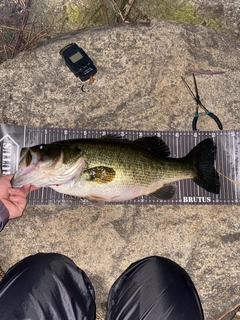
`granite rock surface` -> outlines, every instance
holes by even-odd
[[[1,122],[39,126],[105,129],[168,130],[191,130],[191,124],[195,106],[182,81],[181,76],[192,84],[192,76],[188,69],[219,71],[226,72],[218,75],[197,74],[197,80],[202,102],[221,119],[225,130],[239,130],[240,116],[239,112],[240,98],[240,44],[203,26],[154,20],[148,23],[113,25],[78,31],[43,41],[33,48],[20,54],[13,60],[9,60],[0,66],[0,95]],[[109,287],[130,263],[149,255],[161,255],[172,259],[185,268],[192,278],[200,295],[206,319],[214,319],[239,302],[240,290],[239,258],[240,254],[240,237],[239,206],[224,205],[134,206],[121,204],[117,206],[108,206],[103,210],[93,206],[46,206],[28,207],[21,219],[9,222],[0,236],[2,247],[0,255],[0,264],[5,270],[20,259],[30,254],[54,251],[68,255],[88,274],[96,289],[98,312],[103,315],[102,303],[106,301]],[[84,48],[97,65],[98,70],[93,84],[84,86],[85,93],[81,89],[82,83],[69,71],[58,51],[70,42],[75,42]],[[199,130],[217,130],[217,126],[207,117],[201,117]]]

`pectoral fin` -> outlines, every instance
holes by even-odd
[[[151,195],[157,198],[165,200],[169,200],[173,198],[175,194],[176,190],[176,187],[173,185],[169,184],[165,184],[164,186],[154,192],[149,195]]]
[[[108,183],[112,181],[115,177],[116,173],[114,169],[108,167],[100,166],[98,167],[96,167],[88,169],[83,172],[84,175],[86,180],[98,183]]]

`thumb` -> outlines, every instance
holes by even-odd
[[[31,184],[27,184],[23,186],[19,189],[22,191],[27,195],[28,195],[31,189]]]

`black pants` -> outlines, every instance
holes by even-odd
[[[0,320],[73,320],[77,319],[94,320],[96,311],[94,290],[90,281],[84,272],[76,266],[72,260],[63,255],[52,253],[41,253],[26,258],[10,268],[0,284]],[[114,283],[109,293],[106,320],[158,320],[162,319],[175,320],[197,320],[204,319],[201,304],[196,290],[189,276],[181,267],[171,260],[162,257],[152,256],[133,263]]]

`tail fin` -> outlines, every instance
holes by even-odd
[[[191,161],[194,166],[195,177],[193,179],[194,182],[204,189],[210,192],[218,194],[220,189],[219,175],[215,169],[214,165],[214,161],[216,156],[216,146],[212,139],[209,138],[202,141],[196,146],[192,149],[186,157],[186,160]]]

